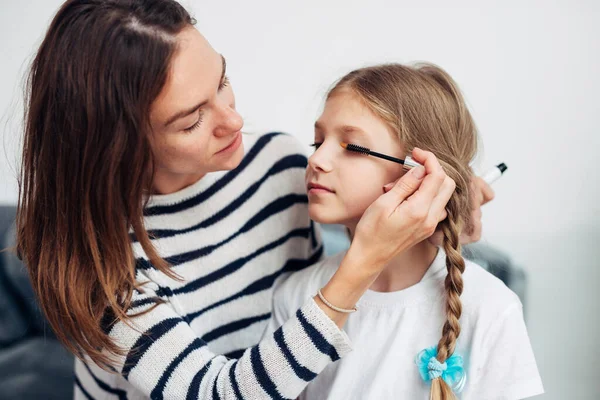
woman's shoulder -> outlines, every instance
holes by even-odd
[[[297,155],[306,158],[308,147],[306,146],[302,146],[299,140],[295,136],[281,132],[270,132],[259,134],[249,133],[244,133],[243,136],[244,145],[246,149],[246,156],[254,156],[265,151],[274,158],[281,158],[282,156],[293,155]]]
[[[297,138],[288,134],[277,132],[262,134],[244,134],[245,157],[234,173],[243,174],[245,179],[249,182],[265,182],[268,178],[271,189],[270,195],[294,194],[306,196],[306,189],[304,181],[304,176],[307,163],[307,155]]]

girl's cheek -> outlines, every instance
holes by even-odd
[[[349,194],[347,195],[345,200],[348,209],[352,210],[353,213],[358,213],[362,214],[382,193],[382,185],[379,185],[373,182],[362,182],[357,179],[351,190],[345,192]]]

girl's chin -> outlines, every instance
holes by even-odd
[[[311,220],[321,224],[341,224],[341,221],[340,221],[336,219],[317,216],[314,216],[310,215]]]
[[[343,222],[339,219],[334,217],[332,212],[328,212],[326,208],[321,206],[319,207],[310,206],[309,204],[309,215],[312,220],[318,223],[325,224],[339,224]]]
[[[345,204],[339,201],[330,201],[334,198],[321,199],[308,197],[308,212],[311,219],[316,222],[323,224],[336,224],[343,225],[347,227],[351,227],[356,226],[364,213],[371,203],[364,199],[360,199],[352,204]]]
[[[339,215],[334,212],[336,210],[328,210],[324,207],[315,207],[309,206],[309,213],[310,219],[318,223],[323,224],[337,224],[346,226],[355,226],[360,218],[347,218],[347,216],[343,216]]]

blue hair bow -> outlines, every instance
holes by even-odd
[[[443,363],[440,363],[437,359],[437,345],[423,350],[416,356],[415,360],[422,378],[426,382],[430,382],[434,379],[441,377],[455,393],[460,393],[464,388],[466,381],[466,374],[463,365],[463,358],[459,355],[456,352]]]

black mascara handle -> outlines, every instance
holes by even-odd
[[[371,152],[370,150],[369,155],[377,157],[384,159],[401,164],[404,164],[405,162],[404,160],[383,154],[372,151]]]

